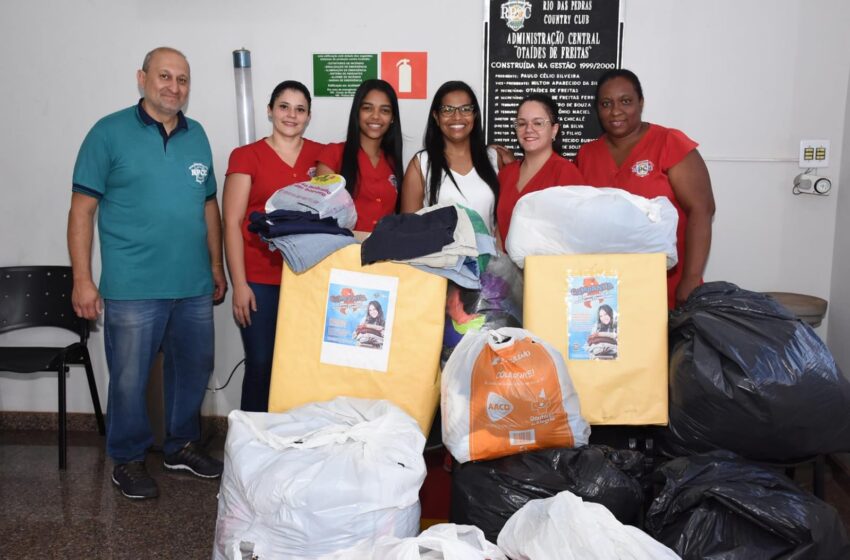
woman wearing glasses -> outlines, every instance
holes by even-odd
[[[383,80],[371,79],[363,82],[355,92],[350,111],[346,142],[330,144],[319,154],[318,174],[338,173],[346,179],[346,188],[353,198],[357,214],[356,231],[371,232],[381,218],[397,210],[398,190],[402,167],[402,136],[397,96],[391,85]]]
[[[494,227],[494,209],[499,187],[497,175],[498,157],[495,150],[487,148],[484,141],[478,100],[470,87],[462,81],[448,81],[437,90],[432,101],[424,139],[425,149],[419,152],[411,159],[405,174],[402,191],[401,211],[407,213],[440,203],[459,204],[476,211],[483,219],[492,234]]]
[[[715,208],[708,170],[696,148],[697,144],[678,130],[669,129],[642,121],[643,96],[640,82],[635,74],[625,68],[606,72],[598,81],[595,103],[600,123],[605,132],[599,139],[583,145],[578,154],[579,168],[591,186],[614,186],[648,198],[663,196],[669,199],[677,209],[679,216],[677,235],[678,264],[668,272],[668,305],[670,309],[685,301],[694,288],[700,285],[711,242],[711,223]]]
[[[496,213],[498,226],[503,246],[507,237],[512,213],[517,202],[521,196],[553,186],[584,185],[584,179],[576,166],[558,154],[560,144],[558,139],[559,127],[558,106],[547,94],[535,93],[527,96],[520,102],[515,123],[516,134],[524,155],[523,159],[514,162],[503,167],[499,174],[500,194]]]

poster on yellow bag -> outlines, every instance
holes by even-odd
[[[567,311],[567,334],[568,360],[616,360],[618,356],[617,336],[618,278],[612,275],[589,275],[580,274],[568,276]]]
[[[330,275],[320,360],[324,364],[347,366],[386,372],[388,365],[398,287],[398,278],[336,269],[331,269]]]
[[[330,255],[316,266],[298,275],[285,265],[281,285],[269,401],[269,412],[283,412],[305,404],[331,400],[340,396],[389,400],[416,419],[425,434],[430,429],[440,392],[440,353],[443,336],[447,280],[405,264],[385,262],[362,266],[360,245],[350,245]]]
[[[581,402],[581,414],[592,425],[664,425],[668,420],[666,257],[662,254],[612,254],[596,255],[531,256],[526,258],[524,274],[524,327],[557,348],[563,356]]]

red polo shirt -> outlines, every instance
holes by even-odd
[[[376,166],[372,165],[368,155],[361,149],[358,154],[359,178],[354,190],[354,201],[357,212],[357,222],[354,229],[358,231],[371,232],[382,217],[394,213],[397,198],[400,179],[396,177],[384,153],[380,151],[380,158]],[[327,145],[319,155],[318,160],[339,174],[341,169],[343,153],[345,143],[333,143]]]

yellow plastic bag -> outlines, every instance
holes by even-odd
[[[526,258],[524,276],[524,327],[557,348],[562,354],[580,399],[582,416],[592,425],[633,425],[666,424],[668,420],[668,394],[667,307],[665,254],[617,254],[599,255],[531,256]]]
[[[269,412],[281,412],[304,404],[330,400],[339,396],[389,400],[415,418],[426,435],[430,429],[440,392],[439,365],[445,310],[446,280],[403,264],[379,263],[363,267],[360,263],[360,245],[351,245],[336,252],[303,274],[296,274],[284,266],[278,316],[269,403]]]

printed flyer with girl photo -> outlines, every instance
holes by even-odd
[[[577,276],[569,275],[567,300],[568,360],[617,360],[618,354],[618,277],[614,275],[581,275]]]
[[[330,275],[320,362],[329,364],[387,372],[393,320],[398,288],[398,278],[357,272],[332,269]]]

